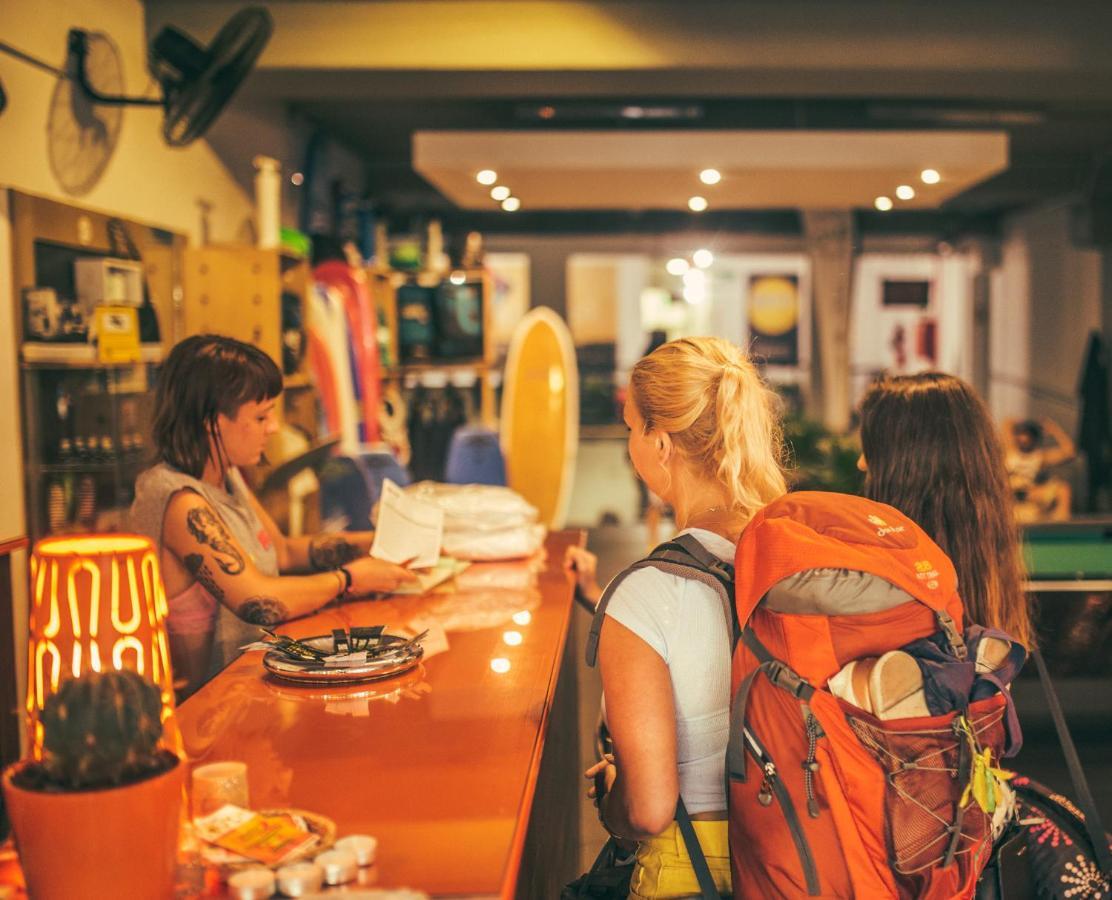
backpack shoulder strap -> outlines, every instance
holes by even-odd
[[[643,568],[655,568],[666,573],[698,581],[712,588],[722,601],[726,620],[731,626],[734,645],[740,632],[733,603],[734,567],[708,551],[693,535],[683,534],[658,546],[645,558],[635,563],[615,576],[606,587],[597,605],[587,638],[585,655],[587,666],[596,666],[599,639],[607,607],[613,594],[624,579],[633,572]]]

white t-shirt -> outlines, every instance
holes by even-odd
[[[714,589],[700,582],[672,575],[650,567],[634,571],[621,582],[610,599],[605,613],[635,633],[663,658],[669,668],[673,689],[677,731],[677,754],[680,791],[689,814],[726,809],[725,756],[729,732],[731,656],[731,634],[721,599]],[[689,529],[681,533],[692,534],[707,550],[732,564],[736,548],[727,538],[703,529]]]

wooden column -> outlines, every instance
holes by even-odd
[[[854,235],[853,218],[850,210],[805,210],[802,214],[805,238],[812,261],[812,278],[818,358],[813,381],[816,410],[827,427],[839,433],[849,428],[851,406],[850,383],[850,321]]]

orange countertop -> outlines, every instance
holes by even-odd
[[[460,576],[457,589],[447,594],[345,604],[281,626],[280,631],[299,638],[328,633],[334,628],[378,624],[424,627],[429,619],[445,625],[450,649],[432,655],[411,673],[377,683],[332,688],[300,687],[273,680],[261,667],[261,651],[247,652],[183,704],[177,714],[191,764],[236,758],[247,762],[252,807],[294,807],[318,812],[335,820],[339,836],[360,832],[378,837],[377,886],[410,887],[436,896],[513,897],[552,703],[572,608],[572,582],[561,566],[566,546],[583,540],[580,532],[566,531],[548,535],[544,559],[528,563],[476,564]],[[508,670],[499,673],[490,665],[495,658],[509,662]],[[520,633],[520,643],[506,643],[507,631]]]

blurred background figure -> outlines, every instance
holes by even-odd
[[[1062,478],[1052,475],[1051,469],[1074,459],[1076,452],[1073,442],[1058,424],[1047,417],[1037,421],[1004,420],[1003,437],[1006,452],[1005,461],[1016,502],[1016,518],[1022,522],[1045,520],[1064,521],[1070,518],[1072,493],[1069,483]]]

